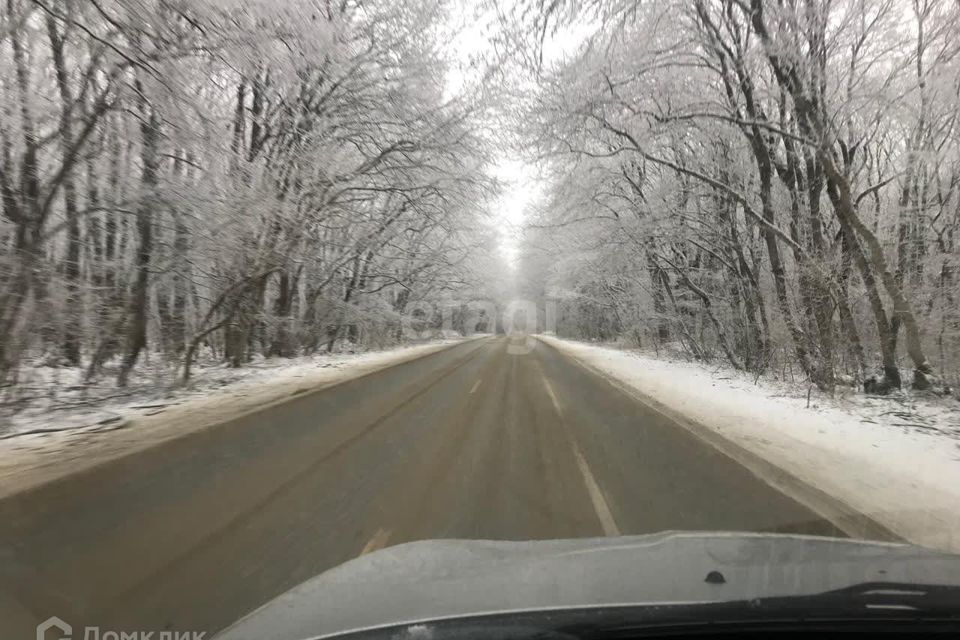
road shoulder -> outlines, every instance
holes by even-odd
[[[955,443],[950,438],[939,441],[909,433],[883,430],[880,425],[849,424],[838,411],[797,408],[785,400],[760,396],[726,382],[705,368],[692,375],[686,370],[682,379],[670,378],[671,364],[627,352],[545,336],[537,338],[604,378],[617,388],[673,420],[752,471],[759,478],[826,517],[852,536],[876,539],[897,538],[948,551],[960,552],[960,464]],[[876,431],[882,436],[872,441],[865,436]]]

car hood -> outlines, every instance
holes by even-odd
[[[904,544],[880,543],[807,536],[730,533],[668,532],[650,535],[587,539],[519,542],[443,540],[402,544],[357,558],[309,580],[258,609],[217,636],[218,640],[302,640],[371,628],[447,618],[533,610],[652,604],[710,603],[811,595],[870,582],[960,585],[960,557]]]

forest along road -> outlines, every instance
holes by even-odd
[[[297,396],[289,402],[150,449],[0,503],[0,638],[33,638],[36,623],[54,614],[75,626],[115,630],[216,631],[297,583],[365,552],[407,541],[436,538],[537,539],[647,533],[671,529],[772,531],[841,535],[833,526],[678,426],[547,345],[531,340],[491,337],[472,341],[323,390]]]

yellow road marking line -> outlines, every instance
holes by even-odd
[[[390,535],[390,531],[382,528],[380,528],[367,543],[362,550],[360,555],[364,555],[380,549],[386,545]]]
[[[609,537],[620,536],[621,532],[616,524],[609,506],[601,490],[572,434],[567,427],[569,439],[580,471],[585,483],[588,493],[605,535]],[[546,389],[559,416],[563,420],[562,413],[558,399],[548,379],[543,374],[543,379]]]
[[[604,534],[609,537],[620,536],[621,533],[613,518],[610,508],[604,496],[578,446],[574,442],[573,449],[577,463],[583,477],[596,513],[600,521]]]
[[[560,415],[561,411],[558,399],[554,391],[547,378],[543,376],[544,383],[547,391],[556,410]]]

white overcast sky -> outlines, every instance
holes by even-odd
[[[493,204],[492,219],[500,235],[500,252],[510,266],[516,266],[522,229],[528,208],[534,205],[543,190],[536,167],[505,151],[495,164],[495,175],[504,185],[504,190],[500,198]],[[451,96],[459,92],[469,80],[476,67],[471,68],[471,59],[483,54],[489,45],[488,39],[496,25],[496,18],[491,12],[482,10],[478,0],[458,0],[462,10],[451,16],[450,31],[456,35],[452,40],[450,52],[451,64],[446,77],[446,93]],[[544,43],[544,60],[548,64],[574,51],[592,31],[591,26],[582,26],[563,31]]]

